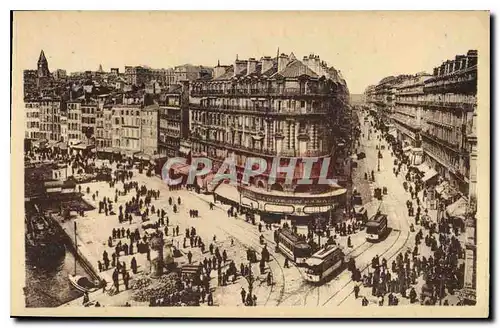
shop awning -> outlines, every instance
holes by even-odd
[[[45,139],[39,139],[41,140],[36,140],[32,142],[32,146],[34,147],[41,148],[45,147],[45,146],[47,142],[47,140]]]
[[[412,152],[417,153],[422,153],[423,151],[423,149],[422,148],[418,148],[414,147],[413,149],[412,147]]]
[[[396,131],[395,129],[390,131],[389,130],[388,135],[394,136],[392,137],[397,138],[397,130]]]
[[[120,153],[125,156],[132,158],[134,155],[134,154],[138,153],[138,152],[131,150],[121,150],[121,152]]]
[[[407,152],[412,150],[412,147],[411,146],[407,146],[403,148],[403,152]]]
[[[228,183],[222,183],[215,189],[214,193],[218,196],[225,199],[233,202],[238,203],[240,202],[240,194],[238,190],[236,185],[232,185]]]
[[[100,148],[99,147],[98,152],[105,153],[112,153],[116,150],[114,148],[108,147],[103,147],[105,148]]]
[[[147,161],[151,160],[151,156],[147,154],[140,152],[142,153],[135,153],[133,156],[133,157],[138,159]]]
[[[454,203],[450,205],[446,208],[446,212],[449,217],[458,217],[465,218],[465,214],[467,209],[468,202],[466,201],[468,200],[463,197],[461,197]]]
[[[72,145],[71,148],[79,150],[86,150],[94,147],[96,146],[84,143],[80,143],[78,144]]]
[[[65,142],[59,142],[54,146],[62,150],[67,150],[68,146],[69,145]]]
[[[425,182],[426,182],[433,178],[437,175],[437,173],[434,169],[430,168],[424,174],[423,178],[422,176],[422,181]]]

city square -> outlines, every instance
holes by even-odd
[[[23,67],[24,165],[25,306],[30,308],[193,307],[231,307],[324,308],[341,316],[343,309],[364,309],[368,307],[476,306],[477,287],[478,117],[478,50],[468,48],[459,53],[443,50],[429,71],[412,71],[380,75],[375,84],[361,84],[346,69],[313,52],[300,57],[297,50],[276,47],[276,53],[245,58],[237,54],[229,61],[222,48],[210,65],[186,64],[157,68],[141,65],[116,66],[72,72],[50,66],[62,55],[39,49],[35,69]]]

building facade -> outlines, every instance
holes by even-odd
[[[313,182],[318,180],[322,162],[325,158],[337,160],[342,142],[333,135],[345,110],[339,100],[348,98],[347,86],[336,70],[328,67],[315,56],[305,57],[303,61],[297,60],[292,52],[290,56],[283,54],[275,58],[263,57],[259,62],[253,58],[246,60],[236,60],[232,66],[216,65],[213,78],[195,81],[190,84],[190,95],[189,99],[191,140],[193,156],[207,156],[219,163],[229,156],[235,159],[239,180],[247,157],[258,156],[266,159],[268,169],[262,175],[250,179],[248,186],[240,186],[243,205],[257,209],[264,218],[287,216],[296,219],[325,214],[345,195],[345,190],[319,184],[307,185],[298,185],[297,180],[301,178],[306,157],[319,157],[319,161],[314,163],[311,174]],[[288,165],[297,159],[295,174],[291,183],[285,180],[283,175],[279,175],[274,183],[268,183],[272,162],[275,157],[280,157],[282,166]],[[334,164],[328,167],[329,174],[335,170]],[[308,198],[313,193],[315,198]]]
[[[200,78],[210,78],[212,74],[212,69],[207,67],[201,66],[197,66],[188,64],[184,64],[186,65],[176,66],[174,69],[175,83],[177,84],[183,81],[192,81],[196,80]]]
[[[474,126],[477,109],[477,51],[471,50],[465,55],[459,55],[453,60],[449,60],[434,69],[432,78],[425,81],[424,90],[425,94],[422,117],[423,121],[422,132],[423,147],[426,156],[440,174],[464,195],[468,195],[471,190],[476,190],[476,173],[475,136]]]
[[[130,156],[141,151],[141,117],[140,115],[142,103],[131,103],[127,104],[123,104],[113,105],[112,112],[113,110],[112,116],[114,121],[113,130],[114,128],[113,142],[113,146],[119,149],[123,153]]]
[[[93,143],[95,139],[97,114],[97,109],[98,107],[96,101],[90,100],[92,101],[83,102],[81,105],[81,125],[83,137],[85,137],[85,141],[89,144]]]
[[[176,157],[180,148],[180,142],[182,138],[187,138],[189,131],[189,113],[188,109],[181,105],[182,101],[183,87],[180,85],[171,85],[168,90],[160,95],[159,102],[159,123],[158,146],[158,153],[170,157]]]
[[[60,113],[63,109],[64,103],[59,99],[55,98],[43,98],[39,103],[40,105],[39,110],[40,128],[39,135],[41,139],[45,139],[48,141],[60,141],[60,135],[61,131],[60,126]]]
[[[157,104],[146,106],[140,110],[141,122],[141,129],[140,133],[141,143],[141,152],[149,156],[156,155],[158,150],[158,113],[159,109]]]
[[[24,105],[24,109],[26,114],[26,120],[25,139],[31,139],[35,140],[37,139],[41,139],[40,132],[40,102],[36,101],[25,101]]]
[[[402,81],[396,88],[394,108],[391,117],[397,132],[397,140],[403,145],[403,149],[408,153],[411,164],[416,165],[420,165],[423,161],[423,154],[422,143],[420,133],[422,125],[422,117],[423,109],[422,102],[424,98],[424,82],[431,77],[423,72],[414,76],[409,76]]]
[[[84,140],[82,132],[82,120],[81,101],[78,100],[74,101],[69,101],[67,104],[67,118],[68,142],[71,144],[75,144],[79,143]]]

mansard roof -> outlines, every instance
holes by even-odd
[[[285,78],[296,78],[300,76],[307,76],[315,78],[318,78],[318,74],[317,74],[304,64],[300,61],[296,60],[291,62],[284,68],[284,69],[276,73],[273,77],[277,77],[278,75]]]

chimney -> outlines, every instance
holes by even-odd
[[[288,63],[288,56],[284,54],[281,54],[278,58],[278,72],[282,71],[286,66]]]
[[[241,60],[236,59],[234,65],[234,76],[235,76],[239,74],[244,70],[247,68],[247,61]]]
[[[273,62],[270,56],[266,56],[261,58],[261,72],[263,73],[269,70],[269,69],[273,67]]]
[[[467,67],[472,67],[476,65],[477,65],[478,50],[469,50],[467,53]]]
[[[256,71],[257,61],[256,62],[255,58],[249,58],[248,62],[247,63],[247,75],[248,75],[255,72]]]
[[[214,67],[213,72],[213,78],[215,79],[221,76],[225,73],[226,69],[226,66],[221,66],[219,60],[217,66]]]

